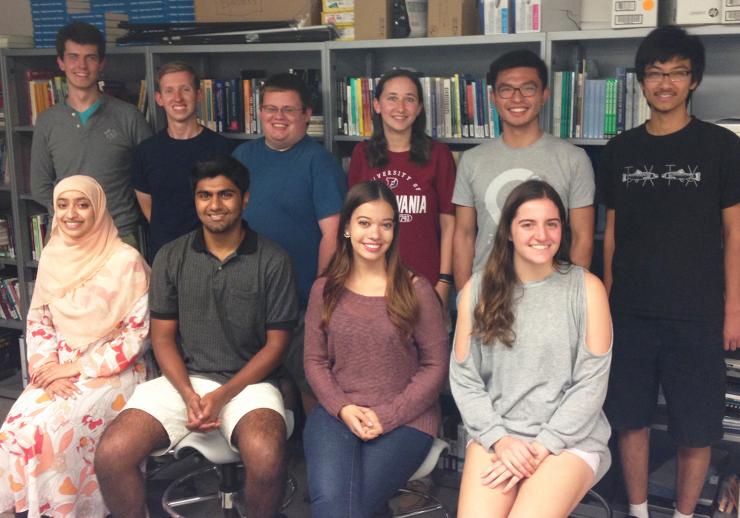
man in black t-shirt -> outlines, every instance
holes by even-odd
[[[206,160],[217,154],[226,154],[230,153],[228,139],[198,124],[196,116],[196,109],[200,94],[200,84],[195,68],[184,62],[176,61],[163,64],[157,72],[155,102],[166,112],[167,128],[137,145],[132,170],[132,180],[138,202],[150,226],[150,236],[148,258],[152,263],[158,250],[165,244],[195,228],[199,222],[194,206],[189,176],[196,162]]]
[[[729,131],[689,116],[688,101],[703,78],[704,52],[701,40],[674,26],[654,29],[640,45],[635,59],[636,73],[651,110],[651,118],[643,125],[613,138],[603,151],[598,177],[599,196],[608,209],[604,245],[604,267],[614,326],[614,344],[611,377],[605,410],[614,429],[618,430],[618,441],[631,517],[648,518],[647,501],[649,429],[655,413],[659,384],[668,404],[668,430],[678,445],[675,517],[691,516],[702,489],[710,459],[710,445],[722,437],[725,384],[724,350],[734,350],[740,346],[740,139]]]

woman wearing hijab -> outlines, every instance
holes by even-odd
[[[106,198],[100,185],[91,177],[76,175],[61,180],[54,189],[54,214],[51,237],[41,256],[33,295],[27,317],[26,335],[30,383],[13,406],[0,430],[0,511],[13,509],[18,513],[28,512],[28,518],[44,516],[55,518],[95,518],[107,515],[93,468],[95,447],[104,429],[123,407],[137,384],[144,380],[146,374],[142,358],[148,344],[149,322],[147,300],[149,269],[138,251],[122,242],[106,208]]]

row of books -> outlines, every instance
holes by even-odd
[[[197,116],[200,123],[216,132],[258,134],[262,132],[261,124],[258,111],[262,86],[267,75],[266,70],[242,70],[239,78],[221,79],[202,79],[200,83],[201,101],[198,106]],[[324,130],[320,90],[320,71],[316,69],[291,69],[290,72],[300,76],[309,87],[313,109],[313,115],[309,123],[308,135],[323,136]]]
[[[593,63],[583,60],[578,71],[556,71],[553,76],[552,93],[553,108],[552,123],[552,132],[556,137],[583,139],[604,139],[640,125],[649,118],[649,107],[643,95],[635,73],[623,67],[616,67],[615,77],[603,78],[596,78],[597,72],[588,68]]]
[[[18,321],[22,320],[20,308],[21,307],[18,286],[19,281],[16,277],[0,278],[0,318],[7,320],[14,320]]]
[[[64,99],[68,92],[66,77],[44,69],[27,69],[25,73],[29,98],[29,118],[31,125],[35,125],[38,116],[46,110]],[[98,88],[107,94],[128,102],[136,101],[137,107],[142,113],[146,113],[146,97],[147,89],[145,80],[140,80],[138,97],[134,99],[128,92],[126,85],[123,81],[110,79],[98,80]]]
[[[0,257],[14,259],[16,256],[13,235],[11,215],[2,215],[0,218]]]
[[[41,255],[42,250],[48,240],[49,218],[49,214],[37,214],[29,217],[29,225],[31,241],[32,260],[38,261]]]
[[[484,79],[458,74],[447,77],[420,77],[423,91],[423,102],[426,114],[426,133],[434,138],[494,138],[499,136],[501,132],[499,115],[491,100],[492,87]],[[337,109],[339,134],[371,137],[373,129],[372,119],[374,94],[379,78],[349,77],[337,82]]]

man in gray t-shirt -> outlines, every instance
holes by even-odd
[[[591,162],[583,150],[567,142],[544,133],[539,125],[539,114],[549,95],[546,66],[539,56],[528,50],[517,50],[504,55],[490,65],[489,80],[493,86],[493,100],[501,118],[502,126],[501,138],[474,148],[464,153],[460,161],[452,200],[456,207],[456,219],[453,246],[453,267],[456,285],[461,289],[474,271],[482,270],[490,253],[501,210],[508,195],[516,185],[533,178],[544,180],[551,184],[559,194],[567,209],[571,236],[570,260],[588,269],[591,260],[594,228],[594,176]]]

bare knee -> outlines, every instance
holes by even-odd
[[[235,441],[238,447],[248,473],[257,475],[261,473],[268,477],[277,475],[283,467],[285,455],[285,424],[283,418],[277,412],[267,409],[260,409],[250,412],[242,417],[234,431]]]
[[[165,447],[167,443],[167,435],[161,424],[148,414],[140,410],[130,409],[122,412],[110,425],[104,433],[96,449],[95,460],[95,468],[98,475],[119,469],[137,467],[146,456],[155,449]]]

